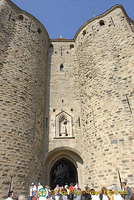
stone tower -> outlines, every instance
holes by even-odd
[[[43,176],[43,142],[44,134],[45,90],[46,71],[48,42],[49,37],[44,27],[40,23],[39,21],[29,14],[21,10],[10,1],[0,0],[1,12],[1,61],[0,69],[1,77],[1,91],[0,100],[1,115],[0,149],[1,156],[0,158],[1,162],[0,190],[0,199],[5,199],[9,190],[11,178],[12,180],[11,189],[18,193],[27,191],[32,180],[35,181],[41,179]]]
[[[134,78],[134,22],[127,15],[123,7],[119,5],[114,6],[103,14],[96,17],[86,22],[78,31],[72,40],[61,38],[50,40],[47,31],[39,21],[29,14],[21,10],[9,0],[1,0],[0,4],[1,8],[1,62],[0,66],[2,83],[1,90],[1,117],[0,148],[1,158],[0,195],[1,199],[4,199],[10,187],[18,194],[22,192],[27,193],[31,182],[42,181],[42,184],[48,184],[54,187],[57,183],[61,184],[73,182],[78,182],[83,189],[86,184],[95,189],[115,183],[119,186],[118,171],[120,172],[122,180],[126,180],[130,186],[134,185]]]

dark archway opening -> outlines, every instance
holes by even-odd
[[[72,162],[67,159],[63,159],[65,158],[58,160],[54,165],[51,170],[50,175],[50,183],[51,189],[54,189],[58,183],[59,186],[64,186],[66,184],[70,185],[68,184],[72,183],[76,184],[78,181],[77,171],[76,168]]]

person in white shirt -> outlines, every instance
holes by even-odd
[[[9,191],[8,196],[9,197],[5,200],[13,200],[13,198],[12,198],[14,195],[13,191]]]
[[[107,194],[107,190],[104,186],[101,190],[101,194],[99,196],[100,200],[109,200],[109,198]]]
[[[91,194],[90,192],[91,196],[91,199],[94,200],[100,200],[100,198],[95,194],[95,190],[93,189],[90,190]]]
[[[120,194],[113,194],[113,200],[124,200]]]
[[[114,191],[113,198],[113,200],[123,200],[122,196],[118,193],[118,189],[116,185],[114,184],[112,188],[112,191]]]
[[[38,191],[43,188],[43,187],[39,181],[38,184]]]
[[[29,200],[32,200],[33,197],[35,192],[37,191],[37,190],[36,186],[33,182],[30,187]]]
[[[34,186],[33,185],[34,192],[37,192],[37,188],[35,184],[33,182]]]

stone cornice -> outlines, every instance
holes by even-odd
[[[74,42],[74,40],[72,39],[59,38],[55,38],[57,39],[52,39],[49,41],[54,42]]]

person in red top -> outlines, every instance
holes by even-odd
[[[74,196],[74,189],[73,184],[70,184],[69,191],[69,200],[73,200]]]
[[[69,189],[70,191],[74,191],[74,187],[72,183],[71,182]]]
[[[37,200],[38,196],[38,193],[35,193],[33,198],[31,199],[33,200]]]

